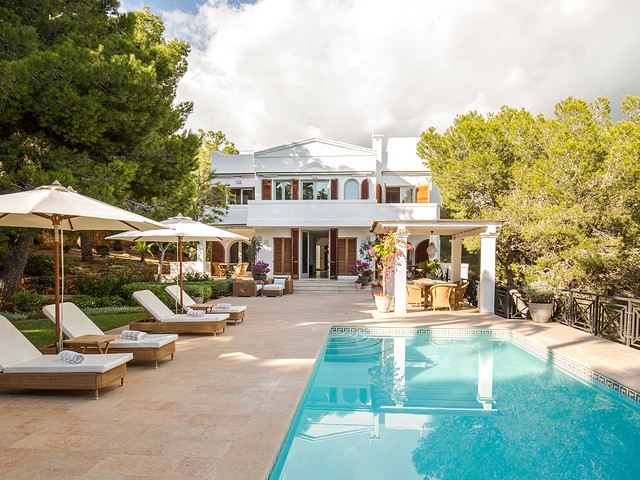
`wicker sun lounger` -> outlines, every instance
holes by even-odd
[[[139,341],[118,337],[109,343],[108,349],[109,353],[133,353],[133,362],[154,362],[155,368],[157,368],[159,360],[169,356],[173,359],[176,348],[176,342],[179,337],[175,334],[151,334],[146,338]],[[65,335],[71,339],[86,335],[105,335],[91,320],[88,316],[74,304],[69,302],[65,302],[61,304],[62,318],[62,329]],[[55,323],[55,305],[49,305],[42,308],[45,314],[51,321]],[[98,353],[97,347],[87,349],[89,353]]]
[[[143,290],[132,293],[132,297],[152,316],[152,320],[134,322],[129,325],[130,329],[154,333],[210,333],[225,332],[227,320],[229,318],[229,314],[206,314],[202,317],[196,317],[185,314],[175,314],[154,294],[149,290]]]
[[[187,312],[189,309],[202,310],[206,313],[228,314],[227,324],[233,323],[234,325],[240,322],[243,322],[247,307],[245,306],[232,306],[228,308],[219,307],[215,301],[199,304],[194,301],[192,297],[191,297],[183,291],[182,294],[182,309]],[[180,301],[180,287],[177,285],[171,285],[164,288],[165,290],[179,305]]]
[[[93,390],[97,400],[100,389],[119,380],[123,386],[126,373],[126,362],[132,359],[132,353],[119,354],[86,355],[83,362],[79,364],[72,364],[63,360],[57,355],[43,355],[35,347],[15,326],[4,317],[0,315],[0,388],[7,389],[38,389],[61,390]]]

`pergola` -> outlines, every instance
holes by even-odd
[[[478,294],[478,304],[480,313],[492,313],[494,309],[496,252],[496,239],[498,235],[498,228],[502,225],[503,221],[494,221],[438,219],[440,220],[374,220],[370,232],[377,234],[383,234],[389,231],[399,231],[398,237],[406,241],[411,235],[451,235],[451,281],[460,280],[462,253],[462,239],[468,237],[479,236],[481,248],[480,279]],[[394,312],[399,313],[406,313],[406,277],[407,269],[405,252],[404,258],[396,264],[393,289],[395,298]]]

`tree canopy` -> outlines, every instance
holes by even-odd
[[[433,173],[434,181],[440,188],[445,208],[454,218],[499,219],[505,222],[498,240],[498,259],[501,277],[509,283],[543,278],[558,287],[582,289],[605,294],[640,295],[640,248],[638,244],[640,221],[640,98],[627,96],[622,103],[623,121],[612,121],[608,98],[601,98],[592,104],[570,97],[556,105],[554,117],[550,118],[507,107],[486,116],[473,112],[458,116],[451,127],[441,135],[433,127],[422,133],[417,150]]]

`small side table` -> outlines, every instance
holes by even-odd
[[[84,354],[87,348],[96,348],[100,354],[105,354],[108,352],[109,344],[118,337],[114,335],[84,335],[70,339],[66,339],[63,343],[68,345],[75,351]]]

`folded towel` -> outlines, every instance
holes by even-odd
[[[200,310],[189,309],[187,312],[188,315],[194,317],[204,317],[204,311]]]
[[[216,303],[216,308],[223,309],[229,309],[233,306],[231,304],[227,303],[218,303],[217,305]]]
[[[148,337],[148,333],[140,331],[130,330],[123,330],[120,335],[123,338],[139,341],[146,339]]]
[[[80,353],[68,350],[63,350],[58,354],[59,358],[69,363],[74,364],[78,364],[82,363],[84,359],[84,355]]]

